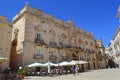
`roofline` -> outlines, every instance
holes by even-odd
[[[120,30],[120,26],[119,25],[112,39],[113,40],[114,40]]]

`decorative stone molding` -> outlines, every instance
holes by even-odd
[[[34,58],[35,59],[44,59],[44,57],[41,53],[38,57],[35,53]]]
[[[35,41],[36,45],[40,45],[41,46],[43,44],[45,44],[44,40],[41,39],[37,40],[39,39],[35,39]]]

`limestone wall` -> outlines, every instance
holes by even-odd
[[[5,69],[9,67],[10,51],[11,47],[11,43],[12,29],[12,25],[7,21],[6,17],[2,16],[0,16],[0,57],[4,57],[9,59],[8,60],[0,65],[1,69]]]

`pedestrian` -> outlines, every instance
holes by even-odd
[[[79,66],[77,65],[76,65],[75,71],[77,74],[79,70]]]
[[[75,65],[72,65],[72,70],[74,76],[75,74],[75,69],[76,69]]]

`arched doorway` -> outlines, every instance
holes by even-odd
[[[72,60],[78,60],[78,55],[75,53],[73,53],[72,56]]]

